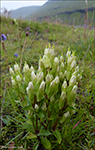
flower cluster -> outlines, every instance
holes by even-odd
[[[49,120],[47,125],[45,125],[45,128],[50,128],[55,129],[57,125],[57,119],[58,117],[61,124],[64,120],[72,114],[75,113],[75,105],[74,100],[77,90],[78,82],[81,80],[82,76],[80,72],[79,66],[77,66],[76,58],[75,53],[71,53],[70,48],[68,48],[68,50],[66,54],[66,58],[63,57],[63,55],[57,57],[55,54],[55,49],[50,47],[45,49],[44,54],[42,58],[40,58],[39,63],[38,70],[35,70],[33,66],[29,67],[29,65],[25,62],[22,73],[21,72],[19,67],[17,63],[14,66],[14,71],[11,67],[10,70],[12,84],[14,88],[27,95],[28,98],[31,104],[31,108],[30,112],[34,111],[34,112],[40,114],[37,116],[41,117],[39,122],[38,120],[38,122],[37,129],[39,125],[40,127],[40,122],[41,120],[45,122],[45,119]],[[72,108],[71,110],[68,106],[69,106],[73,107]],[[26,106],[28,105],[26,102]],[[35,115],[34,113],[34,117],[35,119]],[[31,112],[30,115],[31,117]]]

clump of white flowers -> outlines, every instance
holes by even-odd
[[[16,90],[20,92],[25,96],[27,96],[30,102],[30,103],[25,102],[23,106],[27,106],[31,103],[30,111],[34,116],[35,119],[35,113],[33,113],[33,111],[39,114],[38,116],[40,116],[37,118],[40,118],[38,122],[37,129],[41,125],[40,123],[41,119],[43,123],[43,119],[45,124],[45,119],[46,119],[48,123],[47,125],[46,123],[45,128],[50,128],[55,130],[57,126],[57,122],[59,121],[61,123],[68,117],[73,113],[75,112],[75,106],[74,99],[77,92],[78,84],[82,77],[79,66],[77,65],[75,53],[70,51],[69,47],[68,50],[66,54],[66,58],[63,57],[63,55],[57,57],[54,48],[50,47],[45,49],[43,57],[39,59],[38,65],[39,63],[38,70],[35,70],[33,66],[30,66],[25,62],[22,73],[20,69],[18,64],[14,64],[14,69],[10,68],[10,72],[12,84],[15,89]],[[70,106],[74,108],[74,110],[69,110],[68,106]],[[55,115],[54,119],[50,119],[48,118],[53,118]],[[59,118],[59,120],[56,119]]]

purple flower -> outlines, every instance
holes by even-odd
[[[30,27],[25,28],[29,31],[30,29]]]
[[[18,57],[18,54],[16,53],[13,55],[16,57]]]
[[[7,37],[3,34],[1,34],[1,40],[3,41],[7,40]]]

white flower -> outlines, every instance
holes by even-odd
[[[39,90],[40,90],[44,91],[45,87],[45,82],[43,80],[40,85]]]
[[[29,71],[29,67],[28,64],[25,64],[23,68],[23,71],[24,73]]]
[[[33,70],[31,73],[31,79],[34,80],[36,79],[36,76]]]
[[[67,73],[67,70],[65,70],[64,75],[65,77]]]
[[[79,66],[78,65],[75,69],[75,70],[78,74],[79,70]]]
[[[78,80],[81,80],[82,79],[82,75],[78,74],[77,76]]]
[[[16,84],[16,82],[13,78],[11,81],[13,86],[17,85]]]
[[[49,48],[45,48],[44,53],[44,55],[48,55],[49,53],[50,48],[49,50]]]
[[[44,63],[42,58],[41,60],[40,58],[39,63],[40,68],[44,68]]]
[[[67,57],[69,57],[71,55],[71,51],[67,51],[66,56]]]
[[[61,66],[63,69],[64,67],[64,63],[62,61]]]
[[[57,68],[57,72],[59,73],[60,69],[59,65]]]
[[[71,68],[77,67],[76,66],[76,61],[74,59],[71,64]]]
[[[29,82],[28,87],[28,89],[33,89],[34,87],[32,82]]]
[[[51,82],[53,79],[53,75],[47,74],[46,78],[46,82]]]
[[[68,112],[64,113],[65,118],[70,116],[69,110]]]
[[[34,107],[34,108],[38,110],[39,108],[39,107],[36,103]]]
[[[70,56],[69,58],[68,56],[67,62],[69,65],[72,61],[74,59]]]
[[[54,63],[58,66],[59,65],[59,61],[57,57],[54,58]]]
[[[77,86],[75,85],[74,84],[72,91],[73,94],[76,94],[77,90]]]
[[[62,56],[60,56],[60,61],[61,63],[64,62],[64,57]]]
[[[60,97],[63,101],[64,100],[66,96],[66,92],[62,92]]]
[[[73,74],[69,82],[69,84],[70,86],[76,83],[76,76],[74,75]]]
[[[13,69],[11,68],[10,67],[9,71],[12,76],[14,73]]]
[[[16,71],[20,71],[20,69],[17,63],[15,66],[14,64],[14,70]]]
[[[57,77],[59,76],[55,77],[54,82],[56,82],[56,84],[59,83],[59,77]]]
[[[65,80],[64,83],[62,85],[62,89],[65,89],[67,86],[67,82]]]
[[[63,80],[64,78],[64,74],[61,72],[59,72],[60,80]]]
[[[16,79],[19,83],[21,81],[21,77],[18,75],[17,77],[16,75]]]
[[[38,81],[44,80],[43,79],[44,75],[43,72],[39,72],[37,75],[37,77]]]
[[[33,83],[31,82],[29,82],[27,89],[26,87],[27,94],[30,89],[34,89]]]
[[[32,66],[31,65],[30,72],[34,71],[34,67]]]

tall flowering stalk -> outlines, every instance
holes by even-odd
[[[75,106],[74,99],[76,95],[78,82],[80,81],[82,76],[81,76],[79,67],[76,62],[76,57],[74,53],[71,53],[70,48],[68,48],[68,50],[66,54],[66,58],[63,57],[63,55],[57,57],[53,48],[49,47],[50,48],[45,48],[44,54],[42,58],[41,59],[40,57],[38,70],[35,70],[33,66],[29,67],[27,63],[25,61],[25,63],[22,74],[18,64],[14,64],[14,69],[10,68],[10,72],[12,84],[15,90],[19,96],[21,100],[19,102],[25,112],[25,118],[23,122],[22,120],[22,128],[26,129],[26,130],[31,132],[39,143],[41,142],[47,149],[51,149],[52,145],[52,144],[49,140],[50,136],[55,136],[57,140],[56,142],[59,144],[62,142],[61,133],[58,129],[60,125],[62,127],[63,124],[67,119],[69,117],[74,113],[75,113]],[[30,136],[31,138],[31,134],[29,134],[28,137]]]

